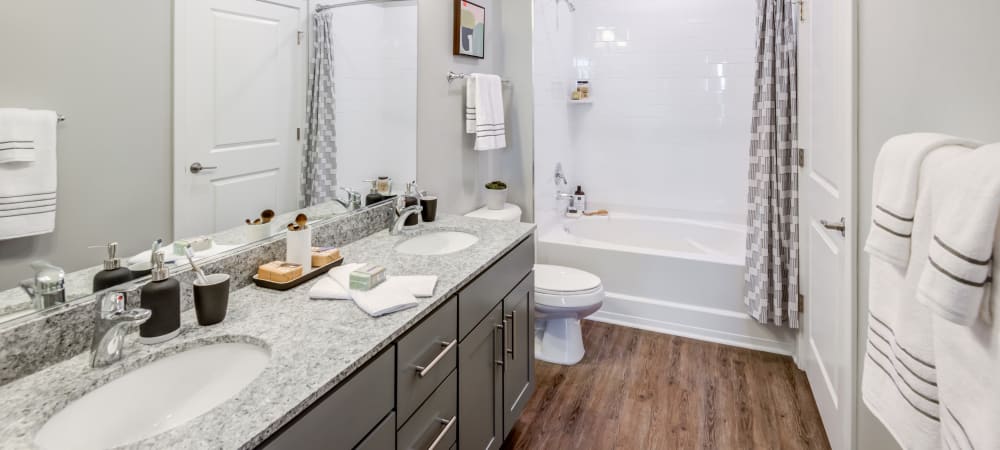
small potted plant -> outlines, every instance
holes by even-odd
[[[508,189],[507,185],[501,181],[498,180],[489,182],[485,186],[486,205],[489,210],[502,210],[504,207],[506,202]]]

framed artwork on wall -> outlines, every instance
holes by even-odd
[[[460,0],[455,0],[454,23],[453,54],[475,57],[485,59],[485,45],[486,11],[484,7],[468,1]]]

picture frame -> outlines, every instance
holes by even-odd
[[[486,8],[482,6],[466,0],[455,0],[454,17],[453,54],[456,55],[473,57],[485,60]]]

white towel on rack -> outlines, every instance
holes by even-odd
[[[913,220],[917,199],[918,184],[921,164],[928,153],[933,150],[946,145],[957,145],[972,148],[978,147],[981,143],[967,139],[935,133],[913,133],[893,137],[886,142],[881,149],[876,162],[876,172],[883,174],[873,181],[879,185],[877,191],[879,193],[872,206],[872,227],[865,246],[866,252],[900,268],[905,269],[909,261]]]
[[[982,312],[992,279],[994,235],[1000,216],[1000,143],[985,146],[971,152],[948,166],[936,182],[933,198],[935,209],[935,219],[928,260],[919,284],[918,299],[943,318],[961,325],[971,325],[985,311],[984,318],[991,320],[988,308]]]
[[[498,75],[474,73],[466,77],[467,88],[465,117],[466,133],[475,135],[474,151],[501,149],[506,147],[505,131],[505,118],[503,105],[502,80]]]
[[[57,114],[52,111],[29,111],[33,119],[17,126],[18,132],[28,135],[6,140],[29,140],[34,142],[34,161],[11,161],[0,164],[0,240],[11,239],[53,232],[55,225],[57,177],[56,138]]]
[[[935,318],[933,313],[915,300],[917,287],[926,259],[934,214],[931,193],[934,186],[932,179],[941,172],[943,166],[969,152],[967,148],[959,146],[946,146],[929,153],[921,163],[912,230],[912,258],[906,268],[900,268],[880,258],[871,258],[870,263],[867,338],[862,379],[862,396],[865,403],[905,449],[939,449],[941,416],[934,334],[929,331]],[[875,183],[872,202],[878,199],[885,184]],[[875,180],[882,176],[886,166],[876,166]]]
[[[36,162],[38,152],[36,148],[35,136],[40,128],[44,126],[47,119],[45,112],[19,108],[0,108],[0,164],[16,162]]]

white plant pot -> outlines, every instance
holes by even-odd
[[[499,190],[491,189],[485,189],[486,205],[489,210],[501,210],[504,208],[507,198],[508,189]]]

